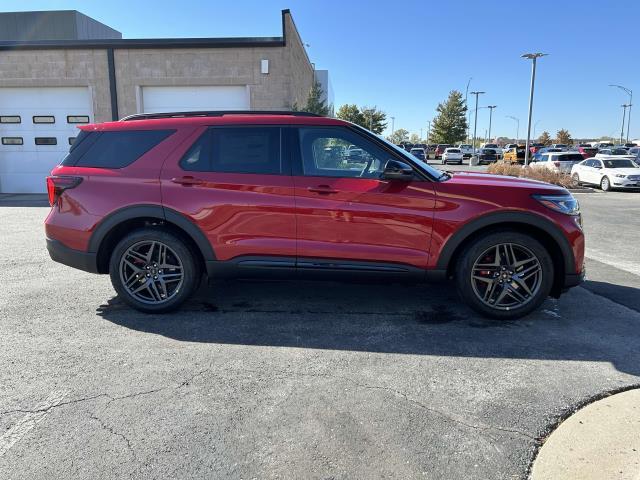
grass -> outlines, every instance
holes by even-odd
[[[569,174],[556,172],[550,170],[545,168],[535,168],[525,167],[521,165],[497,162],[489,165],[487,172],[496,175],[503,175],[533,179],[568,188],[574,188],[577,186]]]

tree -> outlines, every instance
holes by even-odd
[[[362,125],[364,123],[365,119],[357,105],[353,104],[343,104],[338,110],[337,115],[336,113],[337,118],[354,123],[358,125]]]
[[[443,103],[440,103],[437,108],[437,115],[432,124],[432,128],[429,140],[433,143],[439,143],[454,144],[464,139],[466,134],[467,126],[466,114],[467,108],[463,99],[461,92],[454,90],[449,93],[448,99]]]
[[[546,145],[550,145],[551,143],[551,139],[549,134],[547,131],[543,131],[541,135],[540,136],[539,135],[538,142],[543,144]]]
[[[377,134],[379,134],[383,132],[387,125],[386,120],[386,114],[376,107],[359,107],[354,104],[346,104],[341,106],[336,115],[339,118],[356,124],[368,129]]]
[[[572,138],[568,130],[564,129],[560,129],[557,133],[556,143],[562,144],[571,145],[573,142]]]
[[[321,84],[316,81],[313,84],[309,92],[306,103],[300,108],[295,102],[292,108],[295,111],[303,111],[320,115],[327,116],[330,111],[330,107],[322,98],[324,93]]]
[[[359,124],[362,126],[377,134],[381,134],[387,126],[386,118],[386,114],[380,110],[375,106],[371,107],[363,106],[360,110],[366,124]]]
[[[396,130],[388,137],[389,141],[395,144],[399,144],[403,142],[407,142],[409,137],[409,132],[406,130],[401,128]]]

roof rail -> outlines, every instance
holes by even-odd
[[[143,113],[130,115],[122,118],[120,121],[142,120],[149,119],[177,118],[200,117],[218,117],[226,115],[284,115],[308,117],[319,117],[320,115],[308,112],[294,111],[279,111],[257,110],[223,110],[219,111],[199,111],[177,112],[149,113]]]

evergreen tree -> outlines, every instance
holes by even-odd
[[[569,145],[573,144],[573,141],[571,136],[568,130],[564,129],[560,129],[557,133],[556,143]]]
[[[365,118],[360,110],[357,105],[353,104],[343,104],[338,110],[337,115],[336,113],[337,118],[359,125],[363,125],[365,122]]]
[[[302,111],[317,114],[323,116],[327,116],[330,111],[330,106],[326,102],[322,100],[323,92],[320,82],[315,81],[309,92],[306,104],[301,107],[299,107],[295,102],[292,108],[293,111]]]
[[[452,90],[444,103],[440,103],[437,108],[437,115],[433,122],[430,137],[430,142],[437,143],[454,144],[464,139],[466,135],[467,123],[466,116],[467,108],[460,91]]]
[[[364,127],[377,134],[381,134],[387,126],[386,118],[386,114],[377,108],[376,106],[372,107],[367,107],[365,106],[360,109],[364,122],[364,124],[358,124]]]
[[[545,145],[549,145],[551,144],[551,140],[550,135],[547,131],[543,131],[541,135],[539,136],[538,141],[538,142],[543,144]]]

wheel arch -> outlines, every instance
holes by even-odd
[[[553,286],[551,292],[552,296],[559,296],[563,288],[565,274],[575,272],[575,259],[570,243],[558,228],[550,221],[538,215],[524,212],[501,212],[483,216],[464,225],[447,241],[441,251],[436,268],[447,271],[448,276],[452,275],[457,260],[466,246],[480,236],[490,232],[502,230],[512,230],[528,234],[540,241],[552,257],[555,271]]]
[[[157,205],[136,205],[123,208],[111,213],[98,224],[90,238],[88,251],[96,253],[98,273],[108,273],[108,268],[110,253],[120,239],[134,228],[147,227],[156,227],[166,229],[181,237],[190,247],[201,262],[201,266],[204,270],[206,262],[215,260],[215,255],[209,241],[199,227],[185,216],[171,209]]]

